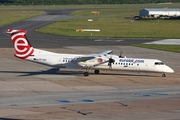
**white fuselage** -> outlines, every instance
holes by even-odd
[[[27,60],[28,60],[42,64],[54,67],[64,68],[83,69],[89,68],[93,69],[102,70],[114,70],[131,71],[135,71],[152,72],[169,73],[173,73],[174,71],[169,67],[163,63],[159,60],[155,59],[150,59],[132,58],[118,58],[120,57],[115,55],[101,56],[85,61],[75,61],[75,59],[81,56],[85,56],[84,55],[78,54],[60,54],[46,51],[37,49],[35,49],[35,51],[33,55],[28,57]],[[108,64],[108,62],[106,62],[110,57],[114,59],[115,61],[116,62],[112,63],[111,68]],[[101,61],[98,60],[101,59]]]
[[[47,51],[33,48],[27,38],[25,34],[28,32],[25,30],[18,30],[8,29],[6,33],[10,34],[12,42],[14,46],[15,52],[15,56],[19,58],[24,59],[38,63],[54,67],[61,68],[67,68],[82,69],[86,69],[86,72],[84,72],[84,76],[88,76],[89,74],[89,70],[94,69],[94,73],[97,74],[99,73],[99,70],[116,70],[129,71],[158,72],[163,73],[162,77],[166,77],[165,73],[173,73],[174,71],[169,67],[163,63],[159,60],[155,59],[132,58],[122,58],[116,55],[112,55],[110,54],[114,51],[110,50],[107,50],[101,53],[97,54],[90,54],[86,55],[76,54],[60,54]]]

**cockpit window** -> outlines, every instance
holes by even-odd
[[[155,62],[155,65],[159,65],[159,62]]]
[[[164,63],[162,62],[160,62],[160,65],[164,65]]]
[[[164,65],[164,63],[162,62],[155,62],[155,65]]]

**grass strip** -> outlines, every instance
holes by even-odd
[[[1,26],[14,23],[20,21],[33,17],[43,14],[45,13],[42,11],[0,11],[0,21],[1,19],[0,23],[0,27]]]
[[[32,10],[38,9],[36,10],[58,9],[77,8],[92,8],[96,9],[96,7],[99,11],[99,8],[107,8],[120,9],[118,8],[125,9],[132,9],[136,8],[137,9],[141,9],[146,7],[150,8],[151,7],[163,7],[161,8],[167,7],[171,8],[175,7],[173,8],[178,8],[180,5],[180,3],[164,4],[157,4],[153,3],[155,4],[104,4],[88,5],[2,5],[0,6],[0,10],[5,10],[14,9],[23,10],[34,9]]]
[[[125,16],[101,16],[103,17],[93,18],[93,22],[88,22],[88,18],[74,19],[62,21],[58,21],[49,25],[39,29],[38,31],[41,32],[50,34],[54,34],[63,36],[78,37],[99,37],[118,38],[172,38],[170,39],[176,38],[180,38],[180,33],[179,35],[180,27],[180,20],[158,20],[160,21],[154,20],[143,20],[132,22],[124,17]],[[76,29],[100,29],[100,32],[76,32]]]
[[[165,5],[157,4],[146,4],[120,5],[114,5],[113,9],[111,5],[96,5],[98,6],[94,7],[91,5],[86,5],[90,8],[91,7],[95,9],[93,9],[79,10],[72,13],[71,16],[84,16],[84,18],[75,19],[60,21],[58,21],[54,23],[42,28],[38,30],[37,31],[50,34],[54,34],[63,36],[76,37],[87,37],[118,38],[180,38],[180,33],[179,35],[180,27],[180,20],[145,20],[135,21],[133,22],[128,19],[132,17],[133,16],[135,16],[139,14],[139,10],[145,7],[153,7],[151,8],[158,7],[174,7],[180,3],[176,3],[176,4]],[[77,29],[100,29],[100,32],[76,32]],[[96,11],[100,12],[100,15],[96,15],[92,14],[92,11]],[[88,19],[93,19],[93,22],[88,22]],[[96,7],[103,8],[101,9],[96,9]]]
[[[152,44],[132,44],[132,46],[140,47],[152,49],[160,50],[174,52],[180,53],[180,45],[166,45]]]

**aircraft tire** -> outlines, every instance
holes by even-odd
[[[96,74],[99,74],[99,70],[94,70],[95,75]]]
[[[162,77],[166,77],[166,74],[162,74]]]
[[[84,72],[84,76],[89,76],[89,73],[88,72]]]

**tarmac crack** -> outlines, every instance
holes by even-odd
[[[137,82],[131,79],[126,79],[129,81],[135,83],[139,83],[141,82]]]
[[[83,115],[92,114],[92,112],[85,113],[85,112],[78,111],[76,112]]]
[[[77,114],[85,115],[92,114],[92,112],[83,112],[79,110],[71,109],[64,107],[60,107],[63,109],[65,109],[71,111],[79,113]]]
[[[116,102],[119,104],[123,106],[128,106],[128,105],[120,102]]]

